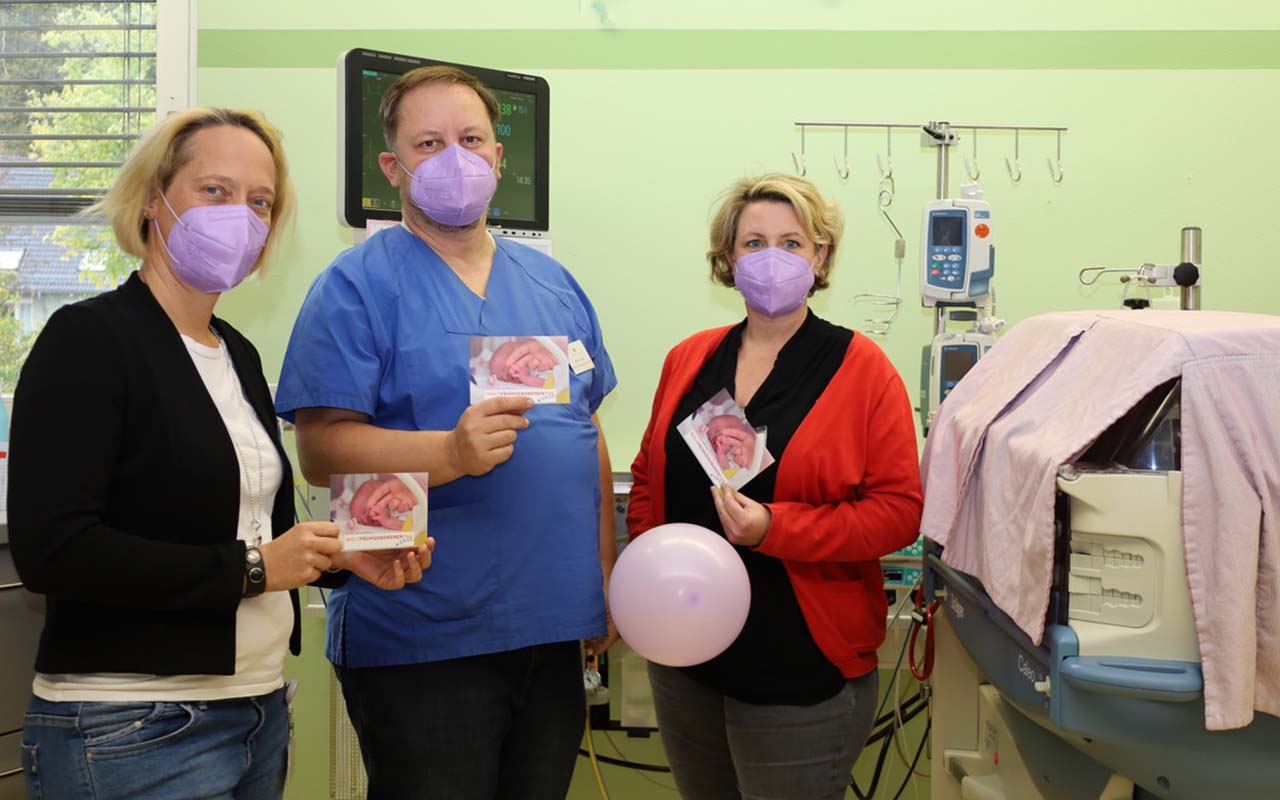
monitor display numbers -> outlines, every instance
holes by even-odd
[[[536,212],[535,182],[536,142],[536,130],[533,111],[535,96],[504,90],[493,90],[499,105],[500,119],[496,127],[498,140],[503,146],[503,152],[500,181],[490,208],[490,221],[501,224],[505,220],[534,220]]]

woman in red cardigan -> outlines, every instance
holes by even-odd
[[[725,652],[708,662],[683,669],[650,664],[649,673],[662,740],[681,795],[688,800],[754,797],[810,799],[843,798],[851,769],[872,726],[877,692],[877,648],[884,640],[887,606],[878,558],[916,540],[922,504],[915,431],[905,386],[887,357],[866,337],[818,318],[808,308],[807,297],[826,287],[843,226],[841,214],[809,181],[786,174],[739,180],[726,193],[711,224],[709,258],[713,280],[743,293],[747,319],[737,325],[698,332],[676,346],[666,358],[640,452],[634,463],[628,526],[632,538],[666,522],[696,523],[724,535],[742,555],[753,593],[745,628]],[[726,388],[754,428],[767,427],[766,447],[777,460],[739,490],[714,488],[675,426]]]

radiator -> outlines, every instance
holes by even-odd
[[[334,673],[330,671],[329,684],[329,732],[330,800],[366,800],[368,788],[367,777],[363,766],[358,740],[347,713],[339,681]]]

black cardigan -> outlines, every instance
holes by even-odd
[[[47,322],[21,372],[13,404],[8,509],[11,545],[18,572],[29,590],[47,595],[46,618],[35,667],[41,673],[124,672],[154,674],[234,674],[236,654],[235,624],[242,591],[244,542],[237,540],[241,474],[234,445],[177,329],[136,272],[120,288],[58,310]],[[238,331],[216,316],[211,322],[226,344],[243,389],[278,452],[284,470],[271,515],[273,530],[279,536],[295,523],[292,471],[282,446],[258,352]],[[296,656],[301,646],[297,592],[290,592],[295,616],[289,647]]]

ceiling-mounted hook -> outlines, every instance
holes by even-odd
[[[843,128],[844,134],[843,168],[840,160],[833,156],[833,161],[835,161],[836,171],[841,181],[847,181],[850,175],[848,155],[848,126]]]
[[[1004,160],[1011,180],[1015,183],[1021,182],[1022,174],[1020,163],[1020,130],[1015,129],[1015,156],[1012,164],[1006,156]]]
[[[1064,173],[1061,162],[1061,140],[1062,132],[1060,129],[1057,133],[1057,149],[1056,170],[1055,167],[1055,161],[1050,159],[1046,159],[1051,177],[1054,183],[1061,183],[1064,177]]]
[[[972,150],[973,156],[971,165],[969,157],[962,157],[966,171],[971,180],[976,182],[980,178],[981,170],[977,157],[976,140],[977,128],[972,128]]]
[[[799,159],[794,152],[791,154],[797,174],[803,177],[807,171],[807,162],[805,152],[805,126],[800,126],[801,144],[801,149]]]
[[[892,131],[892,127],[886,127],[886,147],[887,153],[886,157],[883,161],[877,152],[876,158],[878,167],[881,174],[881,180],[892,180],[894,172],[894,168],[892,158],[892,141],[891,137]]]

